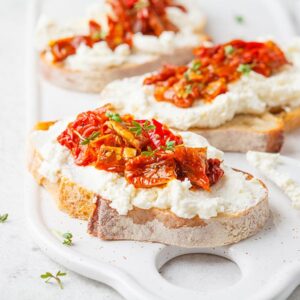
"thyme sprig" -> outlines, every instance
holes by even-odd
[[[65,276],[68,274],[60,271],[59,270],[56,274],[56,275],[51,274],[53,273],[47,272],[44,274],[43,274],[39,276],[43,279],[45,279],[45,283],[49,283],[50,280],[53,279],[55,280],[61,289],[63,289],[63,285],[61,280],[60,277]]]
[[[175,147],[175,141],[167,141],[165,146],[164,149],[166,151],[174,151]]]
[[[87,145],[92,141],[96,139],[100,134],[100,132],[96,132],[98,131],[94,132],[89,136],[87,138],[83,138],[81,135],[81,143],[79,144],[83,145]]]
[[[135,134],[136,135],[141,135],[143,131],[145,131],[154,130],[156,127],[148,121],[147,121],[143,124],[141,124],[135,121],[132,121],[132,125],[133,125],[129,130]]]
[[[147,148],[147,151],[143,151],[142,150],[141,155],[148,157],[151,157],[155,155],[155,153],[159,150],[157,149],[153,150],[149,145]]]
[[[70,246],[74,243],[72,241],[73,235],[69,232],[65,232],[67,233],[62,234],[62,236],[64,239],[63,244],[69,246]]]
[[[119,114],[118,113],[106,112],[106,116],[111,120],[115,121],[116,122],[120,122],[118,123],[122,122],[122,120]]]

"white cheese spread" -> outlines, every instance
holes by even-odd
[[[111,201],[110,206],[118,211],[118,213],[124,215],[135,206],[140,208],[147,209],[154,207],[165,209],[169,209],[179,217],[188,218],[192,218],[197,215],[204,219],[214,217],[223,212],[232,213],[244,210],[255,205],[266,197],[266,191],[261,186],[257,179],[246,180],[246,176],[243,173],[235,171],[222,164],[225,174],[221,180],[211,188],[211,192],[200,190],[190,191],[191,183],[186,179],[185,181],[173,180],[164,188],[136,188],[127,182],[124,177],[118,174],[97,169],[92,166],[81,167],[76,165],[70,151],[57,142],[57,137],[66,127],[69,121],[59,121],[47,131],[36,131],[32,133],[31,139],[34,146],[42,157],[43,161],[38,171],[43,176],[52,182],[57,182],[59,176],[63,176],[93,192],[100,194],[103,197]],[[209,146],[206,140],[202,137],[198,135],[182,131],[181,135],[186,145],[192,147],[208,147],[208,157],[222,159],[223,153],[213,147]]]
[[[280,154],[274,154],[258,152],[250,151],[247,154],[247,159],[249,163],[255,167],[267,178],[273,181],[291,200],[294,208],[300,209],[300,183],[298,183],[293,179],[291,178],[291,174],[280,169],[280,167],[283,163],[282,158]]]
[[[68,57],[64,62],[69,69],[76,70],[85,70],[118,66],[127,63],[132,63],[141,64],[155,59],[162,54],[171,54],[177,49],[198,46],[203,39],[201,32],[205,23],[205,19],[196,0],[182,0],[177,2],[183,4],[189,12],[185,13],[175,7],[167,8],[167,14],[169,19],[180,29],[178,33],[165,31],[159,37],[146,35],[139,33],[134,34],[133,39],[133,49],[129,49],[126,45],[122,45],[113,51],[107,46],[106,42],[101,42],[97,43],[91,48],[85,45],[81,45],[76,54]],[[72,23],[60,24],[44,16],[41,17],[38,23],[36,35],[36,43],[39,51],[43,51],[48,49],[48,45],[51,40],[55,40],[76,35],[83,35],[88,34],[88,20],[93,19],[100,23],[104,32],[108,30],[107,19],[107,15],[112,14],[110,6],[105,3],[105,0],[98,0],[98,2],[89,7],[86,18]],[[52,60],[51,53],[48,51],[47,59]]]
[[[121,113],[130,112],[138,116],[143,116],[147,118],[156,118],[174,128],[185,130],[195,127],[200,128],[215,128],[233,119],[236,114],[261,114],[273,107],[283,107],[287,109],[300,106],[300,39],[297,39],[288,46],[285,50],[285,54],[292,65],[286,67],[278,73],[270,77],[265,77],[253,71],[249,75],[245,75],[235,82],[229,85],[229,91],[218,96],[210,103],[205,103],[200,100],[195,102],[191,108],[180,108],[168,102],[157,102],[153,94],[154,90],[154,86],[143,86],[143,80],[145,76],[129,78],[112,82],[105,88],[101,94],[101,102],[111,101]]]

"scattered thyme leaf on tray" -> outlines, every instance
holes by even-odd
[[[6,213],[7,214],[0,215],[0,223],[2,223],[6,222],[8,218],[8,214]]]
[[[40,275],[41,278],[45,280],[45,283],[49,283],[49,281],[53,279],[54,280],[55,280],[57,284],[58,284],[61,289],[63,289],[63,285],[60,278],[59,277],[65,276],[68,274],[60,271],[59,270],[56,274],[56,275],[51,274],[53,273],[47,272],[44,274]]]
[[[63,244],[69,246],[70,246],[74,243],[72,241],[73,235],[69,232],[65,232],[67,233],[62,234],[62,236],[64,239]]]

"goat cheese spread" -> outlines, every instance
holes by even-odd
[[[279,169],[283,163],[282,158],[280,154],[274,154],[258,152],[250,151],[247,154],[247,159],[251,165],[255,167],[265,176],[271,180],[291,199],[293,207],[300,210],[300,183],[298,183],[293,179],[292,179],[290,174]]]
[[[113,67],[128,63],[142,64],[156,59],[159,55],[172,53],[177,49],[188,47],[196,47],[203,39],[201,32],[205,23],[205,19],[196,0],[182,0],[177,2],[184,5],[187,9],[187,14],[175,7],[171,7],[167,8],[167,13],[169,20],[181,30],[176,33],[169,31],[163,32],[159,37],[137,33],[133,37],[133,49],[130,49],[126,43],[119,46],[113,51],[107,45],[107,43],[102,41],[97,43],[91,48],[82,43],[74,56],[69,56],[64,62],[71,70],[87,70],[105,67]],[[61,24],[44,16],[41,17],[38,23],[36,34],[36,46],[39,51],[47,50],[49,41],[77,35],[84,35],[88,33],[88,21],[92,19],[98,22],[105,32],[108,28],[107,17],[111,12],[111,7],[103,0],[101,0],[88,8],[86,18],[72,23]],[[48,51],[45,58],[52,61],[52,54]]]
[[[110,206],[115,209],[119,214],[124,215],[135,206],[140,208],[147,209],[154,207],[165,209],[169,209],[179,217],[188,218],[192,218],[197,215],[205,220],[216,216],[220,213],[233,213],[244,210],[255,205],[266,197],[266,191],[256,178],[248,180],[243,173],[235,171],[228,167],[222,166],[225,174],[221,180],[211,187],[211,192],[207,192],[203,190],[198,190],[194,191],[190,190],[191,184],[189,180],[182,181],[176,180],[172,180],[163,188],[136,188],[125,180],[121,175],[97,169],[92,166],[87,166],[83,167],[76,165],[70,151],[57,142],[57,137],[66,127],[69,122],[67,120],[58,122],[51,127],[48,131],[36,131],[32,133],[31,139],[34,146],[42,157],[43,161],[38,171],[44,177],[55,184],[61,175],[91,191],[99,194],[103,197],[111,201]],[[181,132],[181,135],[186,145],[190,147],[208,147],[208,157],[222,159],[223,153],[215,148],[210,146],[206,140],[202,137],[193,133]]]
[[[168,102],[158,101],[154,98],[154,87],[150,85],[143,85],[144,76],[128,78],[110,83],[102,92],[100,98],[101,103],[113,100],[112,102],[121,113],[130,112],[139,117],[143,116],[147,118],[156,118],[167,124],[171,127],[182,130],[186,130],[193,127],[200,128],[215,128],[220,126],[233,119],[236,114],[261,114],[273,107],[282,107],[287,110],[296,107],[300,106],[300,38],[292,42],[289,46],[285,48],[285,54],[287,58],[292,64],[286,67],[278,73],[269,77],[265,77],[253,71],[248,74],[243,76],[235,82],[229,85],[229,89],[226,93],[218,95],[210,104],[203,101],[195,101],[193,106],[188,108],[180,108]]]

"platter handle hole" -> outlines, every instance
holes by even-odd
[[[218,289],[223,289],[233,285],[241,279],[241,271],[236,263],[224,257],[210,254],[198,254],[187,254],[178,256],[166,262],[159,270],[162,277],[172,284],[186,288],[199,291],[210,291]]]

